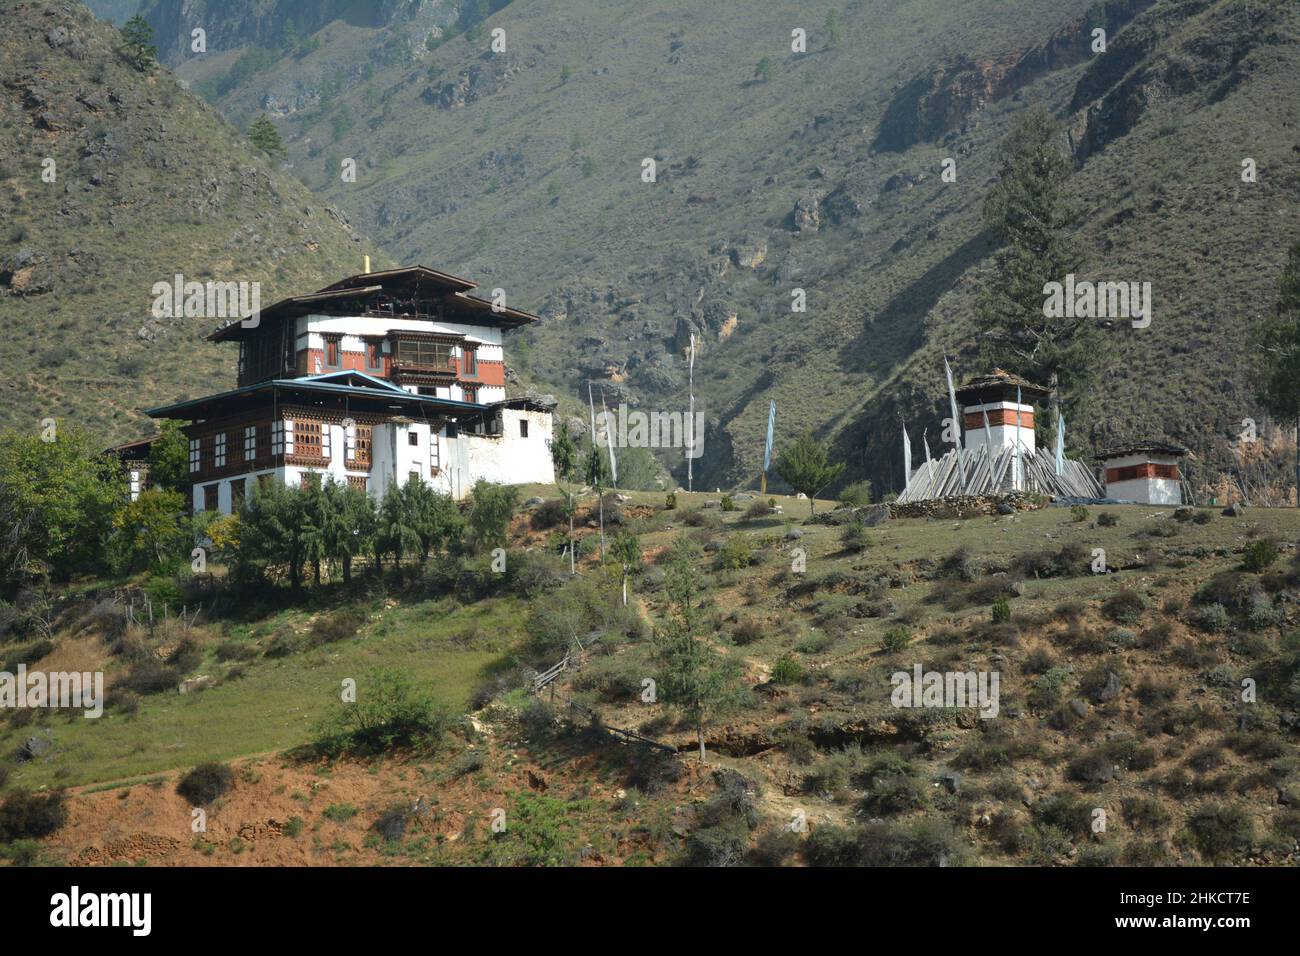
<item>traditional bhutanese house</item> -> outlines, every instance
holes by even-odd
[[[185,421],[194,510],[233,511],[258,481],[304,484],[317,476],[357,486],[376,496],[418,478],[459,499],[479,480],[513,484],[554,481],[549,447],[552,425],[551,407],[527,398],[506,399],[503,334],[537,320],[536,316],[468,295],[474,282],[419,266],[351,276],[317,292],[283,299],[250,319],[227,322],[208,339],[239,344],[237,387],[205,397],[150,410],[150,416]]]
[[[1187,455],[1187,449],[1177,445],[1155,441],[1137,441],[1118,445],[1098,455],[1098,459],[1103,465],[1107,497],[1146,504],[1182,505],[1180,460]]]

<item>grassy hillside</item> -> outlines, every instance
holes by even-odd
[[[37,846],[49,860],[84,863],[231,864],[333,863],[821,865],[1292,865],[1300,852],[1295,722],[1300,654],[1294,604],[1300,589],[1295,510],[1250,510],[1238,516],[1124,505],[1081,512],[1055,508],[955,521],[897,518],[849,535],[853,513],[843,509],[809,523],[806,502],[783,498],[777,514],[721,507],[717,496],[679,494],[673,511],[660,495],[638,494],[606,508],[606,521],[637,534],[645,565],[631,576],[629,609],[619,607],[619,574],[596,559],[595,501],[588,495],[577,518],[583,558],[576,579],[550,550],[565,532],[554,489],[536,488],[552,500],[514,520],[509,562],[526,573],[477,585],[430,566],[313,590],[296,598],[276,589],[226,595],[192,627],[131,625],[91,581],[59,603],[51,646],[0,645],[6,668],[105,669],[111,694],[104,717],[12,710],[0,725],[0,745],[8,756],[35,738],[40,754],[3,765],[10,787],[70,787],[70,824]],[[433,749],[395,749],[375,758],[326,759],[303,752],[321,718],[337,709],[341,678],[365,680],[374,666],[402,668],[466,718]],[[702,640],[737,667],[738,701],[705,725],[709,765],[697,765],[694,727],[663,699],[645,700],[645,677],[666,685],[652,633],[670,614],[668,549],[686,539]],[[922,670],[999,675],[995,713],[955,704],[902,709],[893,699],[893,675]],[[209,806],[208,833],[195,839],[174,782],[182,771],[213,758],[237,764],[233,790]],[[585,641],[580,661],[538,698],[526,693],[530,677],[558,657],[574,632]],[[171,684],[133,693],[152,651],[180,675],[210,682],[182,696]],[[623,727],[682,748],[676,757],[631,744],[599,728]],[[498,840],[488,830],[496,808],[508,808],[510,831]],[[1097,548],[1104,549],[1106,574],[1093,567]]]
[[[242,133],[165,73],[147,76],[121,59],[119,34],[79,5],[36,0],[6,4],[0,12],[0,215],[5,225],[0,260],[0,319],[7,330],[0,347],[1,425],[31,430],[47,416],[125,440],[147,428],[141,409],[233,384],[236,354],[201,341],[221,319],[184,318],[155,321],[150,314],[153,286],[181,272],[189,281],[261,281],[263,305],[361,270],[362,254],[373,250],[351,228],[342,214],[326,205],[249,144]]]
[[[395,254],[482,277],[549,318],[516,352],[533,376],[576,398],[588,378],[649,407],[680,407],[686,399],[682,349],[692,329],[705,342],[696,387],[710,424],[701,479],[710,485],[754,480],[770,397],[778,400],[780,437],[808,424],[836,437],[840,452],[884,491],[902,481],[894,447],[899,420],[939,431],[942,351],[955,356],[958,375],[980,372],[970,323],[976,278],[991,248],[978,215],[1009,123],[1026,106],[1045,103],[1064,120],[1079,167],[1069,191],[1085,212],[1081,278],[1152,282],[1156,313],[1150,329],[1110,326],[1094,392],[1072,397],[1071,434],[1080,452],[1120,435],[1166,435],[1194,448],[1207,481],[1229,462],[1242,417],[1255,416],[1245,332],[1270,303],[1286,245],[1295,239],[1298,8],[1282,0],[1031,0],[953,4],[934,0],[856,0],[813,10],[792,2],[746,5],[664,0],[627,7],[584,1],[515,0],[465,35],[439,36],[451,13],[435,2],[377,28],[335,21],[286,54],[273,16],[254,21],[243,4],[223,4],[243,46],[172,61],[238,121],[269,110],[289,142],[296,174],[340,206]],[[806,54],[791,53],[791,30],[808,31]],[[344,157],[359,164],[357,183],[340,181]],[[1242,183],[1241,160],[1257,161],[1258,182]],[[1091,51],[1094,27],[1107,28],[1107,52]],[[790,312],[796,288],[807,291],[807,314]],[[490,29],[505,30],[506,51],[492,53]],[[658,164],[655,184],[640,178],[647,156]],[[945,158],[958,162],[955,183],[940,178]]]

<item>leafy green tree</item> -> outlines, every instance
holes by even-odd
[[[769,56],[763,56],[755,67],[754,78],[760,82],[765,83],[769,82],[775,77],[776,69],[776,64]]]
[[[324,519],[322,529],[325,552],[330,559],[341,564],[344,584],[350,583],[352,563],[356,557],[369,553],[373,546],[378,523],[374,500],[364,491],[348,484],[330,481],[323,486],[324,504]]]
[[[666,587],[670,607],[663,621],[654,630],[655,654],[661,669],[657,685],[659,694],[665,703],[676,709],[696,728],[701,765],[706,762],[704,729],[708,720],[738,704],[744,696],[740,683],[740,669],[737,659],[723,656],[699,634],[701,623],[697,592],[697,574],[694,568],[689,543],[684,539],[677,539],[670,554],[667,566]]]
[[[610,473],[607,460],[594,441],[584,460],[584,477],[587,484],[595,490],[599,504],[600,550],[600,558],[603,562],[605,556],[605,536],[603,518],[603,488],[610,478]]]
[[[304,560],[311,563],[314,583],[318,588],[321,583],[321,564],[327,557],[325,542],[325,527],[328,522],[327,504],[332,503],[332,499],[327,499],[322,486],[322,477],[318,474],[309,474],[305,483],[301,485],[295,497],[296,508],[304,518],[303,527],[305,533],[302,540]]]
[[[1257,398],[1271,416],[1282,422],[1297,423],[1297,459],[1295,469],[1297,492],[1297,506],[1300,506],[1300,241],[1290,248],[1287,262],[1280,277],[1277,295],[1271,314],[1256,327],[1254,344],[1262,359],[1262,366],[1255,378]]]
[[[625,608],[628,603],[628,583],[629,575],[643,564],[639,540],[636,535],[629,533],[622,533],[615,540],[612,551],[614,558],[620,563],[622,570],[622,603]]]
[[[411,524],[420,540],[420,552],[423,561],[427,561],[431,553],[445,551],[460,543],[465,521],[452,497],[439,492],[422,480],[411,480],[400,490],[406,497]]]
[[[276,127],[267,116],[261,115],[249,127],[248,135],[251,142],[273,159],[284,159],[287,155],[287,150]]]
[[[97,449],[80,429],[57,429],[51,442],[38,435],[8,431],[0,432],[0,592],[14,593],[28,577],[48,573],[61,582],[76,573],[96,569],[101,556],[101,546],[109,531],[113,511],[126,495],[126,484],[115,461]]]
[[[188,493],[191,485],[189,467],[189,443],[179,422],[165,419],[161,424],[159,437],[151,445],[148,458],[150,484],[183,494]]]
[[[124,500],[112,515],[113,532],[109,540],[108,552],[115,571],[125,573],[149,569],[170,570],[169,566],[188,556],[191,542],[185,514],[185,499],[179,492],[159,489],[147,489],[140,492],[135,501]]]
[[[574,491],[573,484],[577,481],[578,467],[578,452],[569,432],[568,423],[562,421],[554,432],[549,445],[551,455],[557,482],[566,499],[566,510],[569,526],[569,550],[571,574],[576,573],[574,539]]]
[[[381,568],[381,555],[392,554],[400,577],[402,560],[407,554],[420,554],[423,544],[415,524],[415,517],[412,513],[409,497],[399,489],[390,489],[384,496],[378,507],[378,524],[374,547],[377,571]]]
[[[157,68],[157,49],[153,42],[154,38],[153,31],[145,18],[138,14],[128,20],[121,29],[123,44],[121,51],[123,58],[136,70],[145,74],[153,73]]]
[[[1079,395],[1091,374],[1099,342],[1095,318],[1047,317],[1045,285],[1050,282],[1062,282],[1079,267],[1080,259],[1075,234],[1079,213],[1065,199],[1065,187],[1073,166],[1059,148],[1060,127],[1047,110],[1040,107],[1025,111],[1002,144],[997,182],[984,202],[984,219],[1003,244],[994,257],[992,278],[981,290],[977,319],[984,360],[1048,385],[1049,395],[1048,430],[1053,436],[1061,405],[1060,391],[1063,384]]]
[[[509,525],[518,507],[519,491],[516,487],[478,480],[471,493],[471,507],[469,513],[469,523],[476,545],[481,548],[505,547]]]
[[[312,513],[304,505],[307,497],[301,488],[287,488],[281,481],[271,480],[257,487],[253,493],[246,497],[240,515],[240,542],[239,561],[241,568],[263,573],[271,567],[285,567],[288,571],[291,587],[298,589],[301,585],[302,572],[311,553],[316,553],[316,539],[321,535],[319,511]]]
[[[842,462],[833,464],[828,463],[828,451],[826,446],[815,438],[810,430],[805,430],[794,442],[784,448],[775,464],[777,472],[795,491],[806,495],[810,503],[810,514],[815,513],[815,496],[839,477],[846,465]]]

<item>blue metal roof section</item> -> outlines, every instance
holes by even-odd
[[[360,372],[348,371],[293,379],[274,379],[192,400],[145,410],[150,417],[164,417],[190,407],[252,393],[266,388],[295,389],[382,400],[397,399],[411,403],[469,412],[486,411],[487,405],[440,397],[419,395]],[[375,384],[367,386],[345,385],[323,380],[341,375],[357,376]]]

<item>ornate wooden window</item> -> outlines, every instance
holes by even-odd
[[[203,486],[203,502],[205,511],[215,511],[218,507],[218,485],[214,483]]]
[[[427,368],[448,369],[452,366],[452,347],[451,343],[419,338],[397,338],[397,364]]]
[[[477,352],[475,348],[469,346],[462,348],[462,374],[466,377],[477,377]]]
[[[419,436],[417,432],[413,431],[408,431],[408,445],[414,447],[419,445]]]
[[[226,464],[227,434],[224,432],[218,432],[214,438],[214,468],[223,468]]]
[[[325,367],[331,369],[337,369],[341,368],[340,354],[341,350],[341,337],[337,335],[325,335],[324,339]]]
[[[201,469],[201,446],[198,438],[191,438],[189,441],[189,472],[192,474],[198,473]]]
[[[435,477],[439,474],[440,468],[440,447],[439,437],[436,432],[431,433],[429,445],[430,451],[430,473],[431,477]]]
[[[346,476],[347,483],[352,487],[356,488],[365,493],[368,488],[368,478],[365,476]]]
[[[322,457],[322,426],[320,422],[301,420],[295,420],[293,429],[294,441],[294,452],[297,456],[318,459]]]
[[[519,421],[520,431],[520,438],[527,439],[529,434],[529,423],[527,419],[522,419]]]
[[[257,427],[255,424],[244,427],[244,439],[243,443],[244,461],[251,462],[255,460],[257,456]]]
[[[383,367],[382,348],[382,343],[378,340],[366,340],[365,345],[366,365],[367,371],[381,371]]]
[[[369,470],[371,463],[372,427],[368,425],[355,425],[347,428],[346,435],[348,445],[345,460],[345,467],[349,468]]]
[[[462,393],[463,401],[470,403],[478,403],[478,386],[462,386]]]

